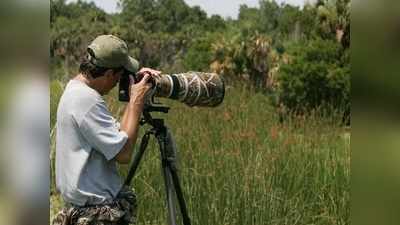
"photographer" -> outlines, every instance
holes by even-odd
[[[130,85],[130,100],[125,109],[120,124],[115,120],[109,111],[102,96],[107,94],[118,82],[125,70],[134,73],[138,70],[138,62],[129,56],[126,43],[117,37],[110,35],[103,35],[96,38],[87,48],[88,56],[81,62],[79,74],[68,83],[60,100],[57,112],[56,167],[56,184],[67,206],[56,215],[53,221],[53,225],[79,225],[83,224],[100,225],[126,225],[135,223],[136,198],[133,192],[123,185],[121,178],[118,173],[116,163],[125,164],[129,163],[138,134],[140,117],[144,106],[144,101],[152,86],[148,81],[153,76],[158,76],[161,72],[143,67],[137,74],[143,76],[142,80],[135,84],[132,77]]]

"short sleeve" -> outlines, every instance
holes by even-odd
[[[103,154],[107,160],[113,159],[121,150],[127,141],[129,136],[123,131],[119,131],[119,124],[112,116],[106,107],[104,103],[97,103],[84,115],[80,124],[80,129],[82,134],[90,145],[97,151]]]

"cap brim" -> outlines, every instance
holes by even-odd
[[[136,73],[138,71],[139,67],[139,62],[135,59],[131,57],[128,57],[128,61],[125,66],[123,67],[127,70],[131,72]]]

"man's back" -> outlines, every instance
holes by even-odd
[[[60,191],[65,201],[78,206],[110,203],[115,198],[122,186],[122,183],[117,170],[114,158],[119,152],[127,141],[128,137],[125,132],[119,130],[119,125],[111,115],[107,109],[105,103],[100,94],[83,83],[76,80],[71,80],[68,84],[60,100],[57,113],[56,167],[56,181],[58,190]]]

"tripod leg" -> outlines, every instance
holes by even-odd
[[[188,215],[187,209],[183,194],[180,184],[176,169],[174,168],[168,167],[169,169],[172,180],[176,194],[179,204],[181,213],[183,220],[183,224],[185,225],[189,225],[191,224],[190,219]]]
[[[175,193],[178,201],[184,225],[190,225],[191,223],[188,214],[185,201],[183,195],[181,187],[179,183],[179,179],[177,174],[175,153],[173,153],[171,157],[171,151],[174,151],[171,146],[167,146],[167,144],[171,144],[172,137],[167,131],[167,129],[164,125],[159,131],[156,136],[159,144],[162,162],[162,166],[165,184],[166,190],[168,209],[169,217],[170,221],[170,225],[176,225],[176,218],[175,197]]]
[[[175,190],[174,189],[172,177],[171,173],[169,169],[166,165],[166,163],[163,163],[163,175],[165,183],[166,193],[167,202],[168,214],[170,225],[177,225],[176,216],[176,212],[174,194]]]
[[[142,139],[138,153],[135,156],[129,171],[124,184],[128,186],[129,186],[134,175],[139,165],[141,159],[148,144],[149,139],[150,135],[151,132],[146,132]]]

